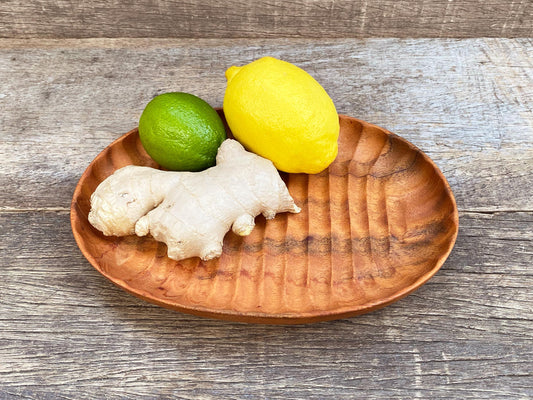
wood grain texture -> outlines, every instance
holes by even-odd
[[[306,397],[314,399],[333,398],[403,399],[408,398],[525,399],[533,395],[531,380],[533,353],[531,275],[533,213],[462,213],[460,233],[454,252],[436,276],[415,293],[384,309],[352,319],[302,326],[278,326],[246,325],[193,317],[160,308],[139,300],[110,284],[83,259],[73,240],[67,211],[4,212],[0,213],[0,250],[2,257],[0,332],[0,398],[78,399],[161,398],[207,399],[226,398],[295,399]]]
[[[395,399],[418,398],[447,399],[527,399],[533,397],[532,310],[533,214],[530,168],[533,163],[533,115],[530,89],[533,84],[532,39],[418,40],[380,39],[362,40],[139,40],[35,41],[0,40],[0,271],[0,399],[171,399],[257,399]],[[77,248],[70,229],[68,207],[76,183],[89,162],[112,141],[135,126],[144,105],[157,93],[173,90],[193,91],[215,106],[221,106],[225,83],[223,73],[230,64],[242,64],[268,53],[307,68],[330,93],[340,112],[367,120],[405,137],[431,156],[449,180],[460,208],[460,233],[454,250],[442,269],[417,292],[384,309],[355,318],[306,326],[251,326],[192,317],[150,305],[114,287],[87,263]]]
[[[167,247],[151,238],[133,236],[105,236],[89,223],[88,216],[91,209],[91,196],[102,181],[126,165],[158,167],[143,148],[136,129],[120,138],[98,155],[81,177],[72,199],[71,220],[74,236],[82,252],[96,269],[117,285],[144,299],[179,311],[233,321],[284,324],[307,323],[343,318],[369,312],[398,300],[419,287],[436,273],[450,253],[457,235],[458,219],[456,203],[446,180],[428,157],[409,143],[377,126],[350,117],[340,116],[339,151],[334,162],[320,174],[281,174],[301,213],[296,214],[282,213],[269,221],[259,217],[251,234],[243,238],[230,232],[224,238],[222,256],[206,262],[194,256],[176,262],[166,257]],[[227,135],[233,136],[226,124]],[[225,121],[223,112],[219,110],[220,117]]]
[[[95,0],[80,2],[72,0],[40,0],[31,2],[15,1],[2,2],[0,6],[0,37],[13,38],[81,38],[104,37],[213,38],[309,37],[438,37],[530,37],[533,33],[533,3],[529,0],[465,0],[455,1],[425,0],[414,1],[376,0],[339,0],[245,1],[241,0],[219,1],[208,1],[144,0],[132,2]]]
[[[213,106],[221,106],[225,88],[224,70],[234,64],[241,65],[264,55],[270,55],[290,61],[308,70],[326,89],[336,104],[338,112],[368,121],[406,138],[425,152],[435,161],[450,182],[460,210],[533,210],[533,196],[522,189],[530,185],[530,174],[522,167],[533,164],[533,112],[529,88],[533,86],[533,43],[531,39],[422,40],[373,39],[369,40],[272,40],[254,41],[168,40],[0,41],[0,108],[0,157],[6,167],[0,177],[0,187],[10,188],[0,194],[0,207],[17,208],[68,207],[75,186],[82,172],[93,158],[112,141],[136,126],[142,110],[152,97],[165,91],[186,91],[202,97]]]

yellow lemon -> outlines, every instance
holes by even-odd
[[[227,84],[223,105],[224,112],[229,126],[237,140],[250,150],[261,156],[271,160],[279,170],[292,173],[319,173],[330,165],[336,157],[338,149],[337,143],[339,132],[339,118],[333,102],[321,85],[304,70],[290,63],[270,57],[264,57],[242,67],[231,66],[226,72]]]

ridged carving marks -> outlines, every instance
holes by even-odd
[[[457,234],[458,224],[457,209],[450,188],[439,170],[427,156],[403,139],[376,126],[348,117],[340,116],[339,155],[326,171],[316,175],[282,174],[293,197],[302,210],[300,214],[283,214],[268,222],[260,215],[252,234],[243,238],[228,232],[225,238],[223,255],[218,259],[202,263],[197,257],[177,262],[166,258],[166,247],[150,238],[132,236],[121,238],[103,236],[87,222],[91,194],[99,183],[118,168],[131,164],[158,167],[143,150],[136,129],[115,141],[92,162],[80,180],[72,200],[71,221],[74,235],[82,252],[96,269],[119,286],[146,300],[184,312],[236,321],[274,323],[303,323],[352,316],[382,307],[410,293],[436,273],[450,252]]]

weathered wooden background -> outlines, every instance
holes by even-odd
[[[79,1],[75,0],[36,0],[32,1],[4,1],[0,3],[0,37],[15,38],[86,38],[97,37],[208,38],[314,37],[319,38],[373,37],[525,37],[533,35],[533,2],[529,0],[299,0],[284,1],[278,0],[260,0],[256,1],[240,0],[219,1],[173,0],[140,0],[136,1],[106,0]]]
[[[2,279],[0,283],[0,399],[236,398],[285,399],[289,398],[444,399],[526,399],[533,396],[532,373],[533,346],[532,321],[533,202],[530,170],[533,165],[533,119],[531,96],[533,64],[532,39],[417,39],[317,40],[312,39],[210,40],[95,39],[91,40],[0,40],[0,246]],[[460,233],[453,253],[439,273],[416,293],[380,311],[352,319],[305,326],[253,326],[202,319],[161,309],[136,299],[110,284],[83,259],[71,235],[68,206],[77,180],[93,157],[115,138],[135,126],[145,104],[157,93],[183,89],[207,99],[213,106],[221,106],[225,86],[224,69],[233,64],[243,64],[266,53],[304,66],[326,87],[339,111],[381,125],[415,143],[433,158],[450,181],[460,209]]]
[[[0,399],[528,399],[533,398],[533,178],[533,2],[529,0],[309,1],[136,1],[37,1],[5,1],[0,3],[0,274]],[[303,326],[246,325],[198,318],[162,309],[128,295],[100,276],[82,256],[71,234],[68,208],[77,181],[91,160],[114,139],[136,126],[144,105],[157,94],[177,90],[196,94],[215,106],[221,106],[225,87],[224,70],[233,64],[241,65],[266,54],[284,59],[307,69],[328,91],[340,112],[380,125],[408,139],[428,154],[448,178],[460,209],[460,230],[455,249],[441,270],[422,288],[401,301],[376,312],[355,318]]]

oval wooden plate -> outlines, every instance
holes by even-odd
[[[84,173],[76,187],[71,206],[71,222],[74,236],[83,254],[98,271],[120,287],[145,300],[186,313],[242,322],[287,324],[315,322],[353,316],[377,309],[402,298],[422,285],[438,271],[451,251],[458,233],[458,213],[453,195],[445,178],[429,157],[407,141],[379,127],[354,118],[340,115],[339,156],[327,170],[317,175],[281,174],[296,202],[303,210],[298,214],[281,214],[269,222],[259,215],[252,234],[243,238],[229,232],[225,237],[223,255],[206,263],[195,257],[177,262],[166,257],[166,246],[146,237],[106,237],[89,224],[90,196],[100,182],[119,168],[130,164],[159,167],[142,149],[136,129],[119,138],[97,156]]]

